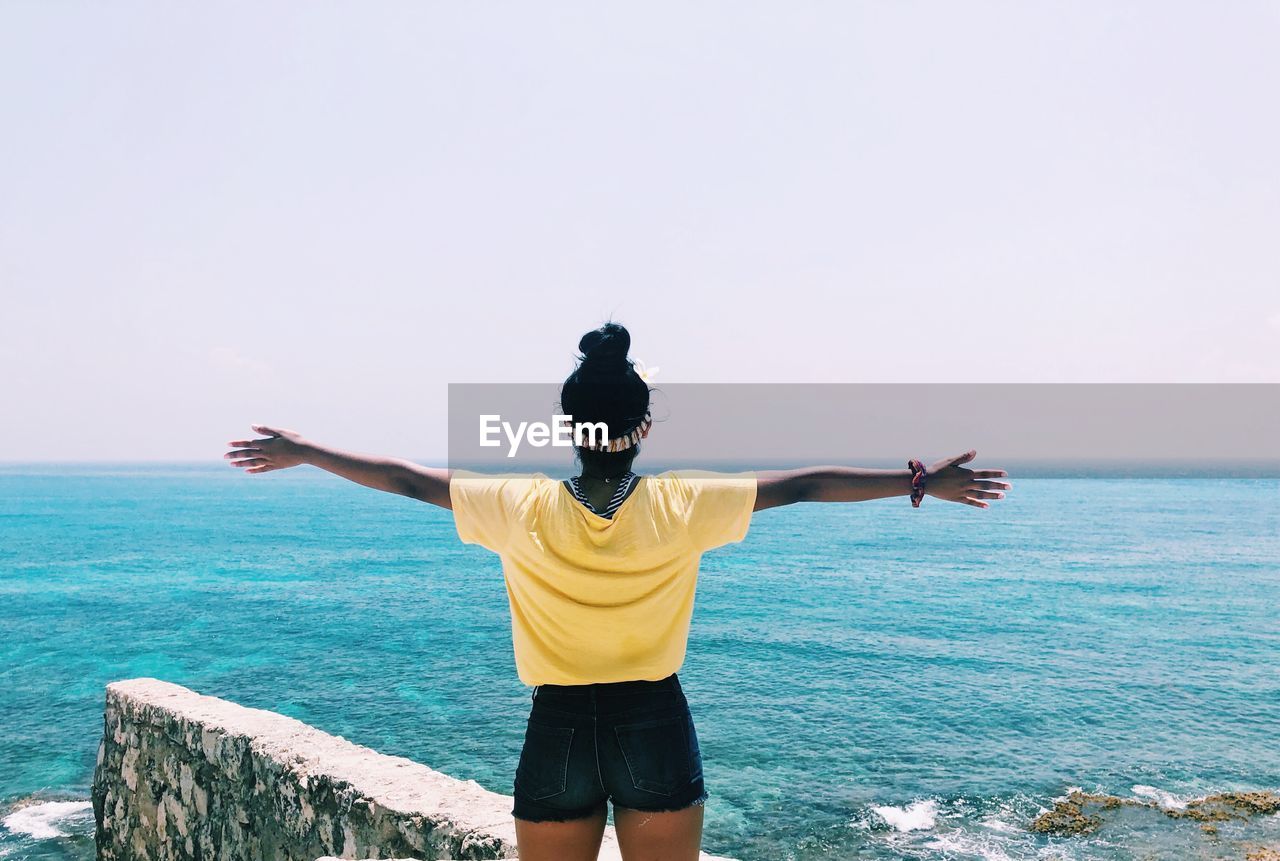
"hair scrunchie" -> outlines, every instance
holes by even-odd
[[[924,496],[927,478],[927,472],[922,462],[918,459],[912,459],[908,460],[908,466],[911,471],[911,486],[910,499],[913,507],[918,508]]]

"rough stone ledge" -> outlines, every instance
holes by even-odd
[[[485,789],[472,780],[460,780],[403,757],[387,756],[278,713],[246,707],[150,677],[109,683],[93,789],[98,861],[185,861],[246,858],[310,861],[320,858],[515,859],[516,844],[510,797]],[[599,859],[620,859],[614,829],[607,829]],[[704,854],[703,861],[729,861]]]

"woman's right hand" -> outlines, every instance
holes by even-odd
[[[248,473],[259,473],[296,466],[307,462],[309,443],[294,431],[253,424],[250,429],[269,436],[264,439],[231,441],[227,444],[233,448],[223,456],[230,460],[232,466],[241,467]]]
[[[989,503],[982,501],[988,499],[1003,500],[1004,492],[1012,487],[1009,483],[989,480],[1009,475],[1004,469],[971,470],[960,466],[976,458],[976,450],[970,450],[962,454],[940,460],[928,468],[925,489],[925,494],[948,501],[984,508],[989,507]]]

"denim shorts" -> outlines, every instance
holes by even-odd
[[[707,796],[698,741],[689,705],[675,673],[659,681],[643,680],[568,686],[546,684],[535,687],[522,751],[515,775],[513,817],[528,821],[561,821],[589,816],[605,809],[607,798],[617,806],[650,812],[671,811],[706,802]]]

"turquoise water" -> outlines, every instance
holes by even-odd
[[[1242,858],[1245,847],[1280,839],[1280,817],[1223,826],[1217,839],[1166,817],[1123,816],[1088,838],[1044,838],[1026,830],[1034,815],[1074,785],[1124,796],[1188,797],[1222,789],[1280,789],[1280,481],[1017,479],[1010,496],[987,512],[928,500],[918,512],[901,499],[851,505],[804,505],[757,514],[747,540],[704,558],[687,660],[680,674],[698,725],[709,792],[704,849],[745,859],[1019,859]],[[509,793],[530,697],[515,675],[501,571],[492,554],[457,542],[448,513],[307,469],[250,477],[221,464],[186,467],[0,467],[0,857],[91,858],[92,818],[86,807],[107,681],[150,675],[254,707],[278,710],[355,741]]]

